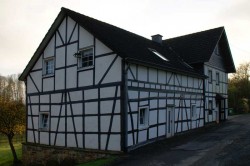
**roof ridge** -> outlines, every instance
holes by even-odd
[[[61,7],[61,11],[65,12],[68,13],[66,12],[71,12],[85,17],[89,19],[91,19],[95,21],[97,21],[103,24],[105,24],[109,26],[111,26],[118,29],[126,32],[131,34],[132,35],[136,35],[136,36],[141,38],[145,40],[145,39],[149,41],[153,41],[147,38],[137,34],[130,31],[117,26],[106,22],[98,19],[96,19],[92,17],[86,15],[79,12],[74,11],[64,7]]]
[[[222,31],[226,29],[225,28],[224,26],[220,26],[220,27],[210,29],[197,32],[187,34],[179,36],[173,37],[168,39],[162,40],[165,41],[170,40],[183,37],[194,35],[202,33],[211,32],[212,31],[221,29]]]

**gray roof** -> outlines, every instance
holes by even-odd
[[[46,47],[48,43],[63,20],[65,16],[69,16],[81,26],[83,27],[115,52],[121,57],[130,62],[139,63],[143,65],[151,66],[165,70],[168,70],[189,75],[192,75],[196,77],[203,77],[205,76],[197,72],[190,66],[185,63],[185,58],[178,56],[177,51],[173,51],[168,45],[164,43],[160,44],[151,40],[145,38],[120,28],[98,20],[92,18],[62,7],[61,11],[57,17],[36,51],[21,75],[19,78],[21,80],[25,80],[30,71],[33,67]],[[155,50],[165,57],[169,61],[166,61],[154,54],[151,49]],[[211,42],[216,43],[218,42],[218,38],[211,41]],[[176,49],[182,45],[178,45]],[[180,53],[180,55],[184,55],[184,53]],[[172,44],[173,39],[170,39]],[[173,46],[174,50],[176,48]],[[210,52],[206,53],[209,54]]]
[[[230,49],[225,31],[224,27],[220,27],[218,28],[212,29],[204,31],[186,35],[174,38],[168,39],[164,41],[167,44],[180,55],[183,59],[185,61],[189,64],[192,65],[194,64],[207,62],[209,61],[215,49],[217,44],[220,44],[220,47],[222,47],[222,55],[225,61],[224,61],[226,69],[226,72],[230,73],[231,72],[236,72]]]

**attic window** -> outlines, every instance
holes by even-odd
[[[94,51],[93,47],[89,47],[91,48],[86,48],[79,50],[78,63],[78,68],[80,68],[93,67],[94,63],[94,53],[93,49]]]
[[[165,58],[165,57],[155,50],[154,49],[148,48],[149,50],[162,59],[166,61],[170,61],[169,60]]]

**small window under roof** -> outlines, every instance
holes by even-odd
[[[148,48],[149,50],[162,59],[166,61],[170,61],[169,60],[165,58],[165,57],[155,50],[154,49]]]

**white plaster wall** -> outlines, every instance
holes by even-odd
[[[65,18],[59,27],[58,30],[59,31],[64,42],[65,44],[66,42],[65,38],[66,36],[65,37],[66,31],[66,18]],[[58,36],[57,36],[57,39],[61,38]],[[60,41],[60,40],[56,40],[59,41]]]
[[[77,147],[76,144],[76,138],[74,134],[67,134],[67,147]]]
[[[165,84],[166,84],[166,72],[159,70],[158,73],[158,83]]]
[[[157,110],[152,110],[154,111],[150,111],[149,114],[149,125],[152,125],[157,124]]]
[[[43,81],[43,89],[44,93],[46,91],[52,91],[54,88],[54,78],[52,77],[48,77],[50,78],[44,78]]]
[[[111,128],[111,131],[114,132],[120,132],[121,130],[121,128],[120,123],[121,125],[120,121],[121,123],[121,119],[120,115],[114,115],[113,118],[113,124]]]
[[[58,132],[56,140],[56,146],[65,146],[65,134],[59,134]]]
[[[164,123],[158,127],[151,127],[147,130],[149,130],[149,139],[151,139],[166,135],[166,106],[171,105],[175,106],[175,128],[178,124],[177,132],[182,132],[191,129],[191,122],[182,122],[179,120],[190,120],[190,111],[191,103],[201,104],[201,110],[199,107],[199,113],[201,114],[201,118],[203,117],[203,104],[200,103],[203,102],[202,96],[203,94],[203,89],[194,89],[194,83],[196,88],[203,88],[202,79],[193,78],[189,76],[174,74],[170,72],[163,71],[144,67],[139,65],[137,67],[131,63],[130,68],[135,76],[138,71],[138,80],[133,81],[133,77],[130,70],[128,70],[128,77],[131,79],[128,84],[129,87],[135,87],[132,89],[128,88],[128,98],[133,100],[140,99],[137,101],[129,101],[128,109],[130,107],[132,112],[138,112],[138,106],[143,105],[148,105],[150,110],[149,113],[149,126],[154,125],[158,123]],[[131,121],[133,122],[135,131],[137,128],[138,118],[138,114],[134,114],[132,115],[128,114],[128,131],[132,131],[132,125]],[[146,141],[147,137],[143,135],[146,130],[144,131],[138,131],[139,136],[138,138],[138,142],[142,142]],[[128,146],[133,146],[132,134],[128,134]],[[144,89],[144,87],[154,89],[152,90],[134,90],[139,87]],[[204,125],[201,119],[199,127],[201,127]],[[164,90],[171,90],[165,94]],[[186,107],[188,108],[178,108],[179,106]],[[171,86],[175,83],[178,86]],[[143,83],[148,80],[150,81],[147,83]],[[138,134],[134,131],[135,136]],[[147,79],[147,72],[149,76]],[[186,100],[183,102],[182,98]],[[192,96],[191,93],[195,93]],[[158,129],[158,135],[156,134]],[[150,98],[148,101],[148,96]],[[133,118],[131,120],[131,115]]]
[[[46,111],[46,112],[49,111],[49,105],[40,105],[40,110],[41,112]]]
[[[155,69],[149,68],[149,82],[157,83],[157,70]]]
[[[138,69],[138,74],[139,72],[138,76],[138,80],[141,81],[147,81],[147,68],[142,66],[141,65]]]
[[[77,49],[77,43],[69,45],[67,47],[67,66],[75,64],[77,64],[77,58],[73,56],[78,50]]]
[[[75,103],[77,104],[72,104],[72,109],[73,115],[82,115],[83,113],[82,103]]]
[[[84,29],[85,28],[80,27],[79,32],[79,36],[80,34],[79,39],[79,48],[83,48],[91,46],[94,44],[94,36]]]
[[[39,97],[37,96],[30,96],[30,102],[28,98],[28,101],[30,103],[38,103],[39,101]]]
[[[52,131],[56,131],[57,129],[58,118],[52,118],[51,116],[50,120],[51,118],[51,126],[50,130]]]
[[[93,70],[87,70],[85,71],[81,71],[78,73],[79,81],[78,79],[79,85],[79,87],[88,86],[94,85],[93,84]]]
[[[32,75],[33,80],[36,85],[37,89],[38,87],[39,92],[41,92],[42,84],[42,78],[41,80],[42,76],[42,71],[38,71],[30,73],[31,77]]]
[[[28,75],[27,80],[27,85],[28,89],[27,87],[27,93],[33,93],[37,92],[36,88],[30,77]]]
[[[109,116],[101,116],[101,132],[108,132],[109,128],[110,121],[111,117]]]
[[[64,132],[65,130],[65,118],[60,118],[60,120],[58,119],[59,120],[59,124],[58,131],[60,131]],[[57,123],[58,123],[58,122],[57,121]]]
[[[85,105],[85,114],[97,114],[98,112],[98,103],[96,102],[86,102]]]
[[[138,142],[143,142],[147,140],[147,130],[141,130],[140,132],[139,130],[138,138]],[[150,133],[151,133],[151,132],[150,131]]]
[[[77,67],[69,67],[71,68],[67,68],[66,71],[66,88],[76,88],[76,79],[77,71]]]
[[[42,69],[42,57],[41,55],[35,64],[32,70]]]
[[[112,113],[112,109],[114,101],[110,100],[106,101],[101,101],[101,108],[100,106],[101,110],[101,113]]]
[[[90,90],[85,90],[84,93],[84,98],[85,100],[96,99],[98,98],[98,89],[88,89]]]
[[[97,132],[98,130],[98,117],[96,116],[89,116],[85,117],[85,131],[88,132]]]
[[[48,132],[40,132],[40,144],[44,144],[48,145],[49,143],[49,136]]]
[[[74,27],[76,22],[69,17],[68,16],[68,20],[66,21],[68,21],[67,32],[68,42],[70,42],[75,41],[79,38],[77,37],[78,33],[77,35],[78,30],[78,26],[76,24],[75,30]],[[71,40],[69,41],[69,39],[71,35],[72,34]],[[74,30],[74,32],[72,31]],[[72,33],[73,32],[73,35]]]
[[[72,117],[68,117],[67,120],[67,131],[70,132],[74,132],[73,119]],[[70,116],[70,114],[67,115]],[[68,112],[70,112],[69,110]]]
[[[50,144],[53,145],[54,145],[55,137],[55,133],[51,133],[50,138]]]
[[[138,91],[134,91],[130,90],[128,92],[128,98],[131,99],[137,99],[139,95]]]
[[[40,103],[49,103],[50,102],[49,99],[49,95],[40,95]]]
[[[35,143],[33,142],[35,142],[34,137],[33,131],[28,130],[27,133],[27,142]]]
[[[157,136],[157,129],[155,126],[154,128],[150,128],[149,131],[149,139],[156,138]]]
[[[100,96],[101,98],[114,97],[115,95],[115,89],[117,88],[113,87],[104,87],[106,88],[101,88],[100,91]]]
[[[60,47],[62,48],[57,48],[56,51],[56,63],[55,64],[56,68],[63,67],[65,66],[65,47]]]
[[[112,52],[112,50],[102,43],[100,40],[96,39],[95,40],[95,49],[96,53],[95,51],[96,56],[101,55],[103,54]]]
[[[71,91],[70,93],[69,91],[71,101],[81,101],[82,99],[82,91]]]
[[[110,141],[109,139],[108,149],[111,150],[116,151],[120,151],[121,149],[121,145],[120,144],[121,140],[121,136],[119,135],[110,135]]]
[[[85,137],[85,147],[91,149],[98,149],[98,135],[96,134],[86,134]]]
[[[136,75],[136,65],[132,64],[130,66],[131,71],[128,72],[128,79],[134,79],[133,77],[134,75],[135,79],[138,79],[136,78],[138,76]],[[133,74],[133,76],[132,75]],[[132,73],[132,74],[131,74]]]
[[[83,148],[83,140],[82,142],[83,138],[83,135],[81,134],[77,134],[78,146],[79,148]]]
[[[55,53],[54,54],[55,42],[55,38],[54,35],[48,44],[44,51],[44,58],[53,57]]]
[[[101,150],[105,150],[106,147],[107,135],[101,135]]]
[[[99,82],[102,78],[112,62],[116,56],[117,55],[111,55],[103,57],[102,57],[95,59],[95,84],[98,84]],[[121,81],[121,59],[122,58],[118,57],[115,62],[114,62],[112,67],[110,69],[103,81],[103,83],[107,83]]]
[[[31,106],[32,110],[32,115],[38,115],[38,109],[39,109],[37,105],[33,105]],[[28,109],[29,113],[27,114],[31,115],[31,112],[29,111],[31,111],[29,106]]]

